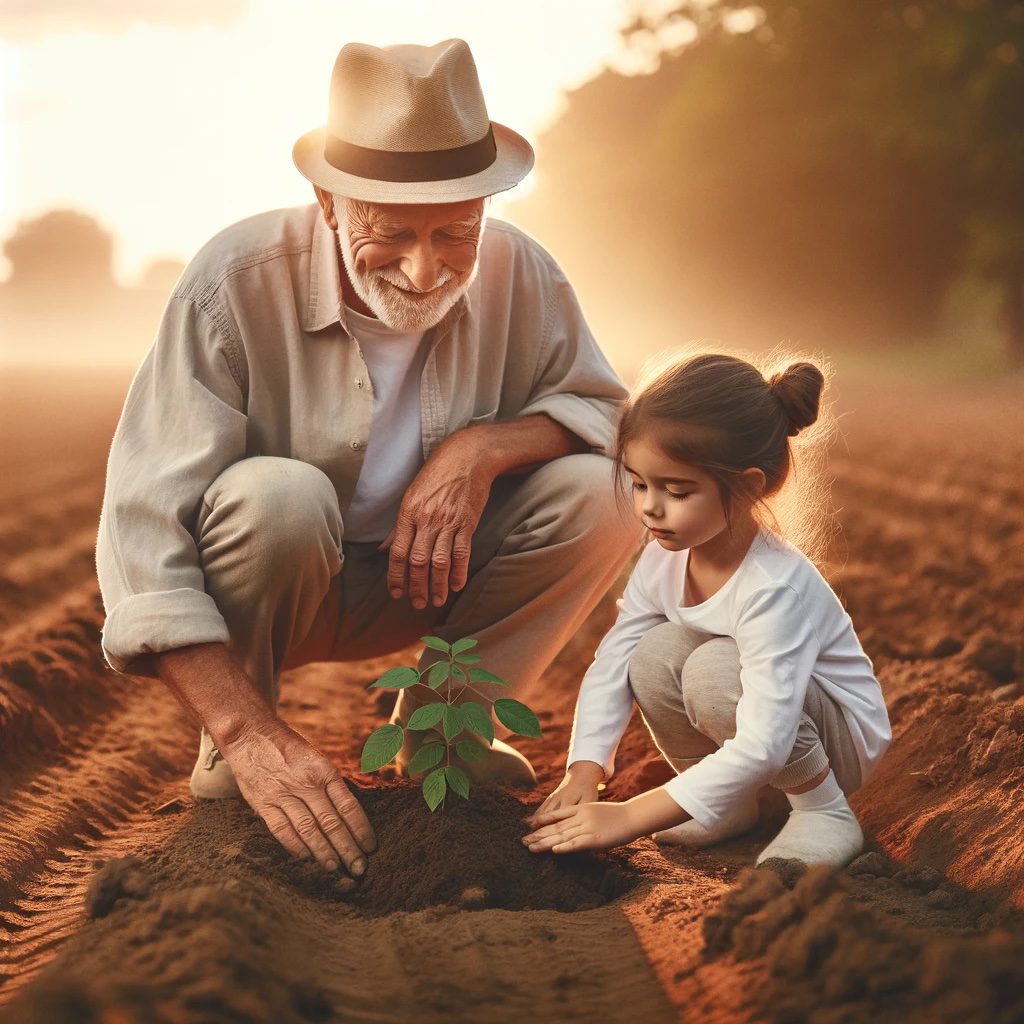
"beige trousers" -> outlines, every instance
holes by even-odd
[[[518,696],[528,692],[617,578],[642,541],[642,528],[635,517],[618,509],[613,496],[613,462],[600,454],[580,453],[553,459],[527,474],[497,477],[473,538],[467,585],[441,605],[414,609],[407,593],[395,600],[387,590],[388,551],[376,552],[379,542],[344,541],[344,522],[333,485],[319,469],[294,459],[258,456],[231,464],[206,490],[195,533],[207,588],[227,622],[233,654],[262,693],[276,706],[281,670],[311,662],[356,661],[398,651],[428,633],[452,640],[472,635],[479,640],[480,665],[509,682],[511,690],[490,686],[488,696]],[[422,670],[443,656],[427,648],[418,661]],[[400,694],[406,712],[418,702],[415,687]]]
[[[702,633],[681,624],[666,622],[649,629],[632,654],[628,668],[631,687],[646,724],[659,750],[676,770],[681,772],[717,749],[736,732],[736,707],[742,693],[739,652],[734,639]],[[861,784],[859,761],[845,719],[838,706],[813,679],[808,689],[797,737],[790,758],[770,785],[789,790],[809,781],[830,765],[844,794],[853,793]]]

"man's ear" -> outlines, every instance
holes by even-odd
[[[338,224],[335,207],[334,195],[314,184],[313,187],[325,221],[328,226],[334,231],[338,231]]]

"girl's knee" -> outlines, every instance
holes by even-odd
[[[720,743],[735,733],[735,709],[742,693],[739,652],[736,642],[730,637],[713,637],[694,649],[683,665],[681,679],[683,702],[690,720],[697,729]]]
[[[628,676],[635,698],[642,709],[648,700],[664,693],[666,689],[679,692],[681,675],[685,662],[695,645],[693,631],[683,625],[671,622],[664,622],[654,626],[643,635],[633,652],[628,663]]]

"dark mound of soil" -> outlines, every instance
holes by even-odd
[[[406,784],[364,789],[350,785],[374,827],[378,842],[363,878],[355,882],[342,871],[327,874],[314,861],[297,862],[283,850],[256,815],[240,801],[209,802],[197,806],[175,846],[188,845],[196,858],[220,861],[225,869],[250,871],[317,898],[342,902],[369,915],[381,915],[447,904],[469,909],[543,910],[574,911],[592,909],[626,892],[634,884],[623,856],[615,853],[555,855],[530,853],[519,840],[531,830],[522,820],[529,809],[510,793],[494,788],[475,788],[469,801],[449,796],[443,808],[430,813],[417,787]],[[183,857],[179,849],[156,854],[153,867],[170,869]]]
[[[508,792],[480,787],[469,801],[450,799],[440,811],[430,813],[417,786],[403,784],[363,789],[352,787],[374,826],[379,844],[358,884],[341,872],[326,873],[311,861],[295,861],[275,841],[261,820],[240,800],[203,802],[181,813],[181,827],[170,842],[141,856],[107,861],[94,876],[85,899],[88,923],[3,1020],[52,1024],[205,1021],[302,1022],[335,1019],[339,1009],[317,962],[324,949],[373,957],[373,943],[380,942],[381,957],[393,956],[393,936],[407,927],[399,922],[378,930],[376,920],[398,912],[428,911],[435,915],[492,909],[569,911],[593,909],[629,889],[634,882],[622,855],[533,855],[520,844],[528,808]]]
[[[991,905],[983,898],[948,885],[933,869],[899,869],[874,852],[855,860],[849,875],[818,866],[799,872],[746,868],[715,910],[704,918],[705,956],[713,960],[729,953],[737,960],[763,959],[768,970],[767,980],[751,993],[750,1004],[771,1021],[846,1024],[867,1020],[905,1024],[962,1024],[969,1021],[1010,1022],[1024,1021],[1024,922],[1006,908],[993,914]],[[962,927],[950,929],[951,909]],[[902,920],[891,913],[894,906],[900,906]],[[940,919],[946,924],[946,935],[936,925]]]
[[[467,909],[485,907],[512,910],[540,910],[574,911],[592,909],[626,892],[634,884],[623,857],[612,852],[597,854],[540,855],[529,852],[519,840],[531,830],[522,820],[529,810],[511,794],[497,789],[475,789],[469,801],[450,796],[441,810],[430,813],[417,788],[405,786],[366,790],[358,796],[376,830],[379,845],[358,888],[344,897],[349,904],[371,914],[412,911],[440,904],[456,904]]]

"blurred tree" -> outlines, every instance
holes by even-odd
[[[698,334],[759,328],[763,336],[810,335],[814,341],[908,338],[933,331],[943,296],[957,278],[970,273],[1000,283],[1014,357],[1024,357],[1024,3],[1001,0],[827,0],[764,0],[756,6],[719,0],[690,0],[665,13],[639,19],[625,31],[628,48],[661,58],[655,74],[631,78],[609,72],[571,95],[567,114],[540,140],[541,172],[520,218],[528,228],[562,238],[585,234],[567,259],[587,268],[587,249],[607,252],[625,294],[671,301]],[[666,54],[663,41],[680,22],[688,22],[694,41],[679,53]]]
[[[160,314],[184,265],[174,260],[158,260],[149,265],[138,288],[119,288],[112,271],[115,238],[92,217],[72,210],[54,210],[20,223],[2,247],[12,269],[7,281],[0,283],[0,363],[98,366],[136,363],[153,337]]]
[[[148,291],[159,293],[166,297],[170,294],[185,268],[185,264],[179,260],[171,258],[160,258],[150,262],[146,267],[139,282],[139,288]]]
[[[20,222],[12,235],[4,242],[3,252],[13,267],[8,284],[15,289],[75,290],[82,289],[109,291],[115,287],[112,270],[114,242],[112,235],[90,216],[71,210],[53,210],[33,219]]]

